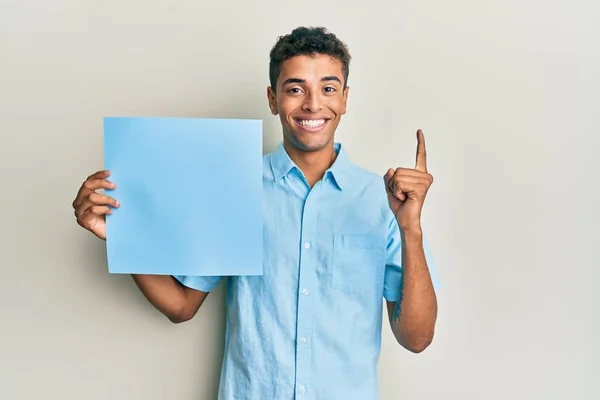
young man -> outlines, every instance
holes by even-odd
[[[274,151],[263,158],[264,208],[264,276],[228,277],[226,343],[219,394],[221,400],[352,399],[378,399],[377,363],[380,351],[381,319],[385,298],[391,327],[398,342],[412,352],[422,352],[432,342],[437,311],[437,302],[423,246],[421,211],[425,197],[433,179],[427,171],[423,132],[418,131],[416,168],[391,168],[383,177],[364,170],[352,163],[341,145],[334,141],[334,133],[346,108],[349,89],[347,85],[350,57],[346,46],[334,35],[321,28],[299,28],[278,40],[270,54],[270,86],[266,89],[271,113],[280,117],[284,140]],[[208,294],[220,281],[221,277],[135,275],[133,279],[152,305],[175,323],[186,321],[194,316]],[[84,182],[73,203],[78,224],[105,240],[105,214],[118,211],[118,200],[94,192],[101,188],[114,188],[106,170],[92,175]]]

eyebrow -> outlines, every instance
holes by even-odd
[[[299,83],[303,83],[307,82],[303,79],[295,78],[288,78],[281,84],[284,86],[290,84]],[[335,81],[341,84],[341,80],[338,77],[334,76],[326,76],[321,79],[322,83],[323,82]]]

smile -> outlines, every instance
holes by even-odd
[[[295,119],[296,123],[304,130],[312,132],[314,132],[318,131],[324,127],[328,121],[328,119]]]

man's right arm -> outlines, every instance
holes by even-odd
[[[173,322],[178,323],[189,320],[194,316],[212,288],[216,286],[220,278],[216,277],[176,277],[160,275],[133,275],[134,281],[151,304]],[[104,194],[100,194],[95,191],[102,189],[113,189],[117,186],[107,179],[111,171],[102,170],[88,176],[81,186],[72,205],[74,209],[74,213],[78,224],[101,239],[106,241],[106,214],[113,214],[113,209],[117,209],[121,206],[117,200]]]
[[[134,281],[144,295],[152,305],[169,319],[172,323],[179,323],[187,321],[193,318],[209,293],[184,286],[178,280],[171,276],[165,275],[132,275]]]

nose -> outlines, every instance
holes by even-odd
[[[305,101],[302,108],[305,111],[313,113],[320,112],[322,109],[321,103],[321,99],[318,93],[319,92],[312,91],[307,94]]]

